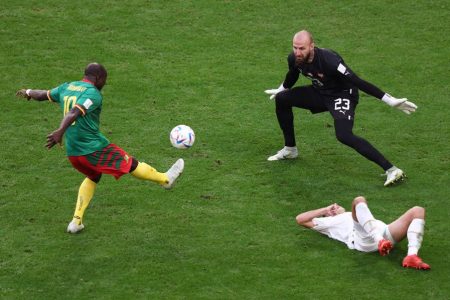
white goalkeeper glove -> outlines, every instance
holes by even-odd
[[[286,90],[288,90],[283,86],[283,82],[277,89],[273,89],[265,90],[264,92],[269,95],[271,95],[269,99],[272,100],[273,100],[278,93],[283,91]]]
[[[411,112],[415,112],[418,107],[413,103],[407,100],[409,99],[405,98],[398,99],[386,93],[381,100],[386,103],[391,107],[395,107],[407,114],[411,114]]]

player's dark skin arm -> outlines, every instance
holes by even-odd
[[[47,142],[46,146],[49,150],[50,149],[56,144],[61,144],[62,138],[66,130],[82,113],[80,109],[76,107],[74,107],[65,115],[60,124],[59,128],[51,133],[47,136]]]
[[[27,96],[26,89],[22,89],[16,92],[16,96],[26,98],[27,100],[31,100],[32,99],[38,101],[42,101],[49,100],[47,96],[47,90],[32,90],[30,89],[29,93]]]

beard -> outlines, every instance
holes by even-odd
[[[305,63],[307,63],[309,60],[311,56],[311,53],[308,53],[306,56],[302,57],[296,57],[295,60],[295,64],[298,65]]]

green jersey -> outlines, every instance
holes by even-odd
[[[100,116],[102,105],[102,96],[100,92],[92,83],[83,81],[74,81],[76,82],[64,83],[48,92],[49,99],[59,104],[65,116],[75,105],[83,112],[67,129],[65,133],[65,145],[68,156],[77,156],[86,155],[102,149],[111,143],[107,139],[99,130],[100,124]]]

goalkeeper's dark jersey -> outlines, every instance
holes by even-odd
[[[314,47],[314,60],[310,63],[306,63],[296,64],[295,55],[291,52],[288,57],[288,64],[289,70],[286,76],[283,84],[285,88],[292,88],[301,74],[310,79],[314,88],[321,94],[326,95],[340,95],[345,92],[357,95],[359,89],[379,99],[381,99],[385,93],[375,86],[359,78],[345,63],[341,56],[332,50]]]

